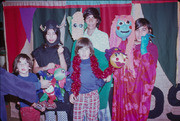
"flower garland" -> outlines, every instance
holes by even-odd
[[[74,70],[71,76],[71,78],[74,82],[72,84],[71,88],[72,88],[71,90],[75,96],[78,96],[79,94],[80,89],[81,85],[80,76],[80,68],[81,60],[79,55],[75,56],[73,60],[73,64],[72,66]],[[110,75],[114,72],[114,68],[110,63],[109,65],[108,69],[107,67],[103,72],[99,67],[98,59],[93,55],[90,57],[91,67],[94,74],[97,78],[103,78],[101,79],[108,78],[106,77]]]

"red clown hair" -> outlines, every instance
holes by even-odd
[[[81,60],[79,55],[76,55],[73,60],[73,64],[72,66],[74,70],[71,76],[71,78],[74,82],[72,84],[71,88],[72,88],[71,90],[75,96],[78,96],[79,94],[80,89],[81,85],[80,76],[80,68]],[[99,68],[99,64],[97,59],[93,54],[90,58],[91,66],[91,68],[94,74],[97,78],[103,78],[101,79],[108,78],[106,77],[110,75],[114,72],[114,68],[113,66],[109,64],[109,67],[107,68],[103,71]]]

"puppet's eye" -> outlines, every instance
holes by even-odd
[[[61,70],[62,73],[65,73],[65,70]]]
[[[126,24],[130,24],[130,21],[126,21]]]
[[[119,22],[119,25],[123,25],[123,22]]]
[[[74,27],[78,27],[77,26],[76,22],[75,24],[73,24]]]
[[[115,56],[118,56],[118,53],[115,53]]]
[[[79,27],[82,28],[83,26],[83,24],[79,24]]]

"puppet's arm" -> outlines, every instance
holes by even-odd
[[[68,16],[67,19],[69,25],[69,29],[71,36],[72,34],[72,17],[70,16]]]
[[[153,36],[155,35],[150,34],[146,34],[146,35],[141,37],[141,54],[143,55],[147,53],[147,47],[151,36],[155,37]]]

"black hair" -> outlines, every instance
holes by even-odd
[[[85,21],[86,19],[89,15],[94,15],[92,16],[98,20],[98,24],[97,22],[96,27],[100,27],[99,26],[101,22],[101,18],[99,13],[97,9],[92,7],[88,8],[84,11],[83,16]]]
[[[58,47],[58,43],[60,43],[62,46],[63,44],[60,39],[60,31],[58,27],[56,26],[58,25],[56,21],[54,20],[49,20],[43,25],[47,28],[43,31],[41,32],[43,32],[43,36],[46,41],[43,47],[46,48],[50,46],[57,47]],[[53,29],[56,35],[57,35],[57,39],[54,43],[50,43],[46,40],[46,36],[47,32],[49,29]]]
[[[152,34],[153,34],[153,32],[151,24],[147,19],[143,18],[140,18],[136,20],[135,23],[135,30],[136,30],[143,26],[147,26],[148,28],[148,32]]]

